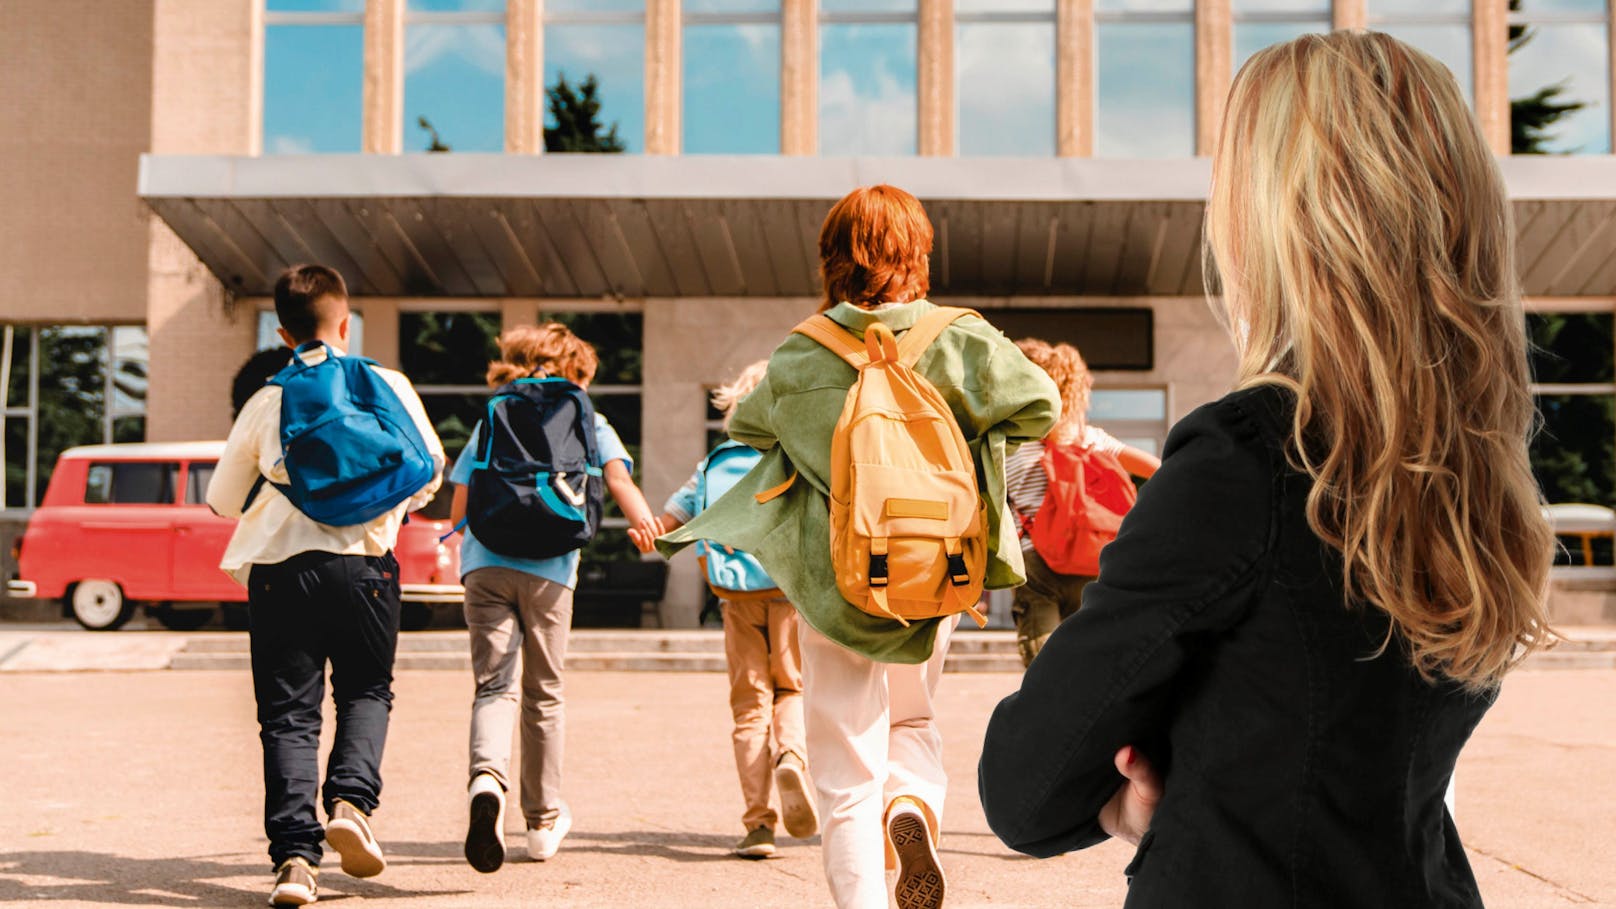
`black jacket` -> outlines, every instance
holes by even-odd
[[[1377,608],[1349,608],[1344,599],[1338,557],[1310,530],[1304,512],[1311,481],[1286,463],[1292,396],[1283,390],[1264,388],[1238,392],[1194,412],[1171,431],[1162,469],[1145,487],[1116,540],[1103,551],[1099,580],[1088,587],[1082,609],[1059,627],[1027,672],[1020,690],[999,704],[990,720],[979,768],[980,795],[990,826],[1007,845],[1033,856],[1053,856],[1103,841],[1096,814],[1122,782],[1112,756],[1123,745],[1137,744],[1166,775],[1165,793],[1132,865],[1127,907],[1363,907],[1480,907],[1480,894],[1442,799],[1460,750],[1494,698],[1420,680],[1395,642],[1376,658],[1389,626]]]

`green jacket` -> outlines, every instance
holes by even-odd
[[[690,522],[657,541],[664,556],[701,539],[739,548],[755,556],[813,629],[850,650],[881,662],[920,663],[931,654],[938,619],[911,623],[909,627],[858,610],[839,594],[831,561],[828,498],[832,434],[857,373],[839,356],[804,336],[791,334],[772,355],[764,381],[739,405],[729,424],[730,436],[765,453],[762,460],[740,483]],[[917,361],[917,370],[935,385],[949,405],[977,463],[979,488],[987,509],[989,556],[986,584],[989,588],[1013,587],[1024,582],[1022,556],[1012,515],[1005,504],[1004,459],[1019,444],[1043,438],[1059,416],[1059,396],[1053,381],[986,320],[967,316],[952,324]],[[860,335],[876,320],[884,323],[898,335],[935,307],[925,300],[871,311],[843,303],[828,311],[830,318]],[[783,483],[795,469],[800,476],[788,492],[765,504],[758,504],[753,495]]]

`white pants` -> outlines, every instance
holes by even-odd
[[[942,739],[933,721],[933,698],[947,652],[949,638],[958,621],[957,616],[940,623],[932,656],[923,664],[892,664],[873,661],[835,644],[803,622],[800,626],[808,763],[817,793],[822,827],[822,854],[829,888],[839,909],[884,909],[888,905],[885,866],[886,841],[883,820],[886,807],[897,796],[912,796],[925,804],[937,820],[942,817],[947,781],[942,762]]]

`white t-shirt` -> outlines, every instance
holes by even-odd
[[[1047,491],[1047,478],[1041,465],[1046,445],[1042,441],[1025,443],[1006,459],[1006,490],[1010,505],[1018,515],[1031,520],[1042,505]],[[1124,443],[1097,426],[1087,424],[1078,445],[1085,450],[1097,450],[1120,457],[1126,447]],[[1022,548],[1030,552],[1033,547],[1030,537],[1023,533],[1021,539]]]

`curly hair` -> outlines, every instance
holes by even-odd
[[[496,388],[511,381],[540,374],[566,379],[580,386],[588,386],[598,369],[598,356],[593,346],[579,338],[561,323],[552,322],[540,325],[517,327],[501,334],[497,341],[501,359],[490,363],[486,377],[488,384]]]
[[[1047,437],[1065,444],[1080,439],[1086,428],[1086,414],[1089,408],[1093,382],[1093,377],[1079,351],[1070,344],[1063,343],[1052,345],[1040,339],[1028,338],[1016,342],[1017,346],[1030,361],[1044,370],[1054,381],[1060,393],[1061,416]]]
[[[885,184],[855,189],[832,207],[818,237],[824,295],[821,312],[845,301],[865,308],[891,302],[908,302],[924,298],[929,290],[929,256],[933,243],[934,229],[918,199],[902,189]]]

